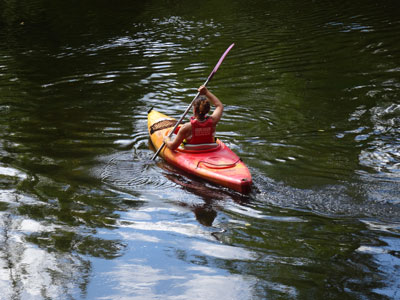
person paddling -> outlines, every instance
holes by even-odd
[[[176,136],[172,141],[169,136],[164,137],[165,144],[169,149],[174,150],[178,148],[181,144],[183,142],[190,145],[197,145],[215,143],[215,129],[222,116],[224,108],[222,102],[203,85],[199,87],[198,91],[201,95],[194,101],[193,108],[193,115],[188,123],[183,124],[179,130]],[[210,110],[210,100],[215,107],[215,109],[211,115],[207,115]]]

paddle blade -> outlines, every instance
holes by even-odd
[[[208,81],[211,80],[211,79],[215,74],[222,63],[226,56],[229,52],[234,46],[236,44],[232,43],[223,54],[216,65],[208,78]]]

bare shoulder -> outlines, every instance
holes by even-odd
[[[187,123],[183,124],[180,128],[179,133],[185,137],[189,135],[190,135],[192,128],[191,124],[190,123]]]
[[[220,115],[211,115],[210,117],[212,120],[214,125],[216,125],[220,120],[222,116],[222,114]]]
[[[182,125],[180,130],[183,130],[183,132],[187,132],[191,131],[192,126],[191,123],[186,123]]]

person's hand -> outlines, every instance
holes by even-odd
[[[199,91],[200,95],[206,95],[208,93],[208,89],[203,85],[198,88],[198,93]]]
[[[166,143],[170,141],[170,137],[169,136],[165,136],[163,139],[164,143]]]

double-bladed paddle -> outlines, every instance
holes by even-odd
[[[214,68],[208,77],[204,84],[205,87],[213,77],[222,63],[224,59],[228,53],[234,45],[234,43],[232,43],[223,54]],[[174,127],[171,131],[169,135],[169,137],[171,137],[188,112],[192,106],[197,97],[199,96],[200,92],[198,92],[192,101]],[[158,155],[165,145],[165,141],[163,143],[156,152],[152,158],[153,161]]]

